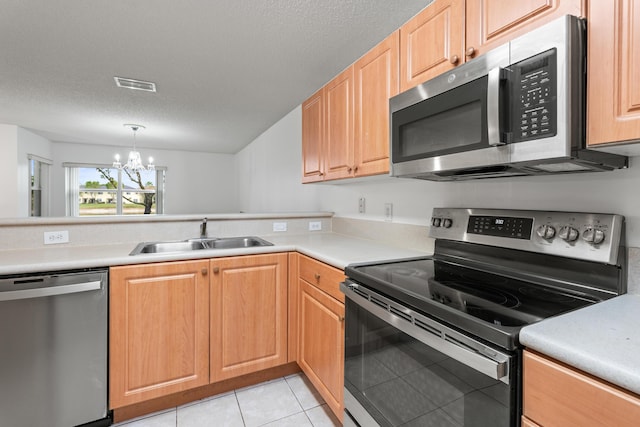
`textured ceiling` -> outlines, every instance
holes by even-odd
[[[54,141],[129,146],[132,132],[123,127],[123,123],[138,123],[148,127],[138,135],[138,146],[224,153],[235,153],[267,129],[339,72],[428,4],[428,0],[29,0],[0,0],[0,122],[28,128]],[[115,87],[113,76],[152,81],[157,84],[157,94]]]

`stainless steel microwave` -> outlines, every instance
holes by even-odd
[[[454,69],[390,99],[391,176],[441,181],[557,173],[600,171],[627,167],[628,159],[623,156],[585,149],[586,32],[584,20],[568,15],[540,27]]]

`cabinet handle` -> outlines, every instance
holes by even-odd
[[[206,268],[202,268],[201,273],[206,276],[208,273],[208,269]]]
[[[351,172],[352,171],[352,167],[348,167],[347,170],[347,172]]]
[[[215,266],[217,267],[213,267],[213,272],[214,274],[218,274],[220,270],[219,267]]]
[[[475,56],[476,52],[475,48],[474,47],[470,47],[466,50],[465,54],[467,57],[471,57]]]
[[[357,173],[358,169],[358,166],[355,166],[353,169],[354,173]]]
[[[339,319],[339,320],[341,323],[344,322],[345,318],[344,316],[340,316]]]
[[[316,281],[319,281],[321,276],[319,275],[321,274],[316,273],[315,276]]]
[[[459,62],[459,58],[458,55],[454,55],[450,57],[450,63],[454,65],[458,63]]]

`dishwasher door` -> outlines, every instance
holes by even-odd
[[[37,275],[4,277],[0,279],[0,426],[23,427],[45,426],[50,427],[68,427],[88,423],[98,426],[112,424],[108,418],[107,397],[108,277],[106,269],[76,272],[50,273]]]

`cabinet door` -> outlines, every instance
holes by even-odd
[[[302,104],[302,183],[319,181],[323,180],[323,156],[322,156],[324,132],[324,113],[323,90],[321,89]]]
[[[540,427],[540,426],[524,416],[522,416],[521,419],[521,427]]]
[[[354,164],[353,155],[353,98],[354,94],[353,81],[353,66],[351,66],[336,77],[324,87],[325,117],[325,144],[324,148],[325,170],[325,180],[342,178],[353,176],[353,168]]]
[[[401,47],[400,68],[401,72],[400,81],[400,92],[405,91],[460,64],[464,61],[464,32],[465,4],[464,0],[436,0],[400,28],[400,43]]]
[[[209,290],[208,261],[186,261],[110,268],[110,408],[116,408],[207,384],[209,377]]]
[[[466,4],[466,44],[465,55],[468,60],[485,52],[554,19],[567,14],[578,16],[585,16],[585,0],[521,0],[515,1],[493,0],[468,0]]]
[[[640,397],[604,382],[596,378],[537,354],[525,351],[523,362],[523,415],[534,422],[546,427],[563,426],[597,427],[604,426],[628,427],[637,426],[640,418]]]
[[[357,61],[354,66],[355,88],[355,129],[354,133],[355,157],[355,168],[354,172],[356,176],[363,176],[384,173],[389,171],[389,98],[396,95],[399,90],[399,31],[396,31]]]
[[[587,141],[590,146],[611,142],[640,140],[640,81],[637,70],[640,69],[640,0],[615,0],[605,1],[591,0],[588,7],[588,52]]]
[[[344,352],[344,305],[305,281],[300,279],[299,284],[300,299],[299,304],[299,347],[298,364],[322,396],[334,414],[341,420],[343,416]]]
[[[287,363],[287,253],[223,258],[211,260],[211,345],[210,349],[211,361],[211,383]]]

